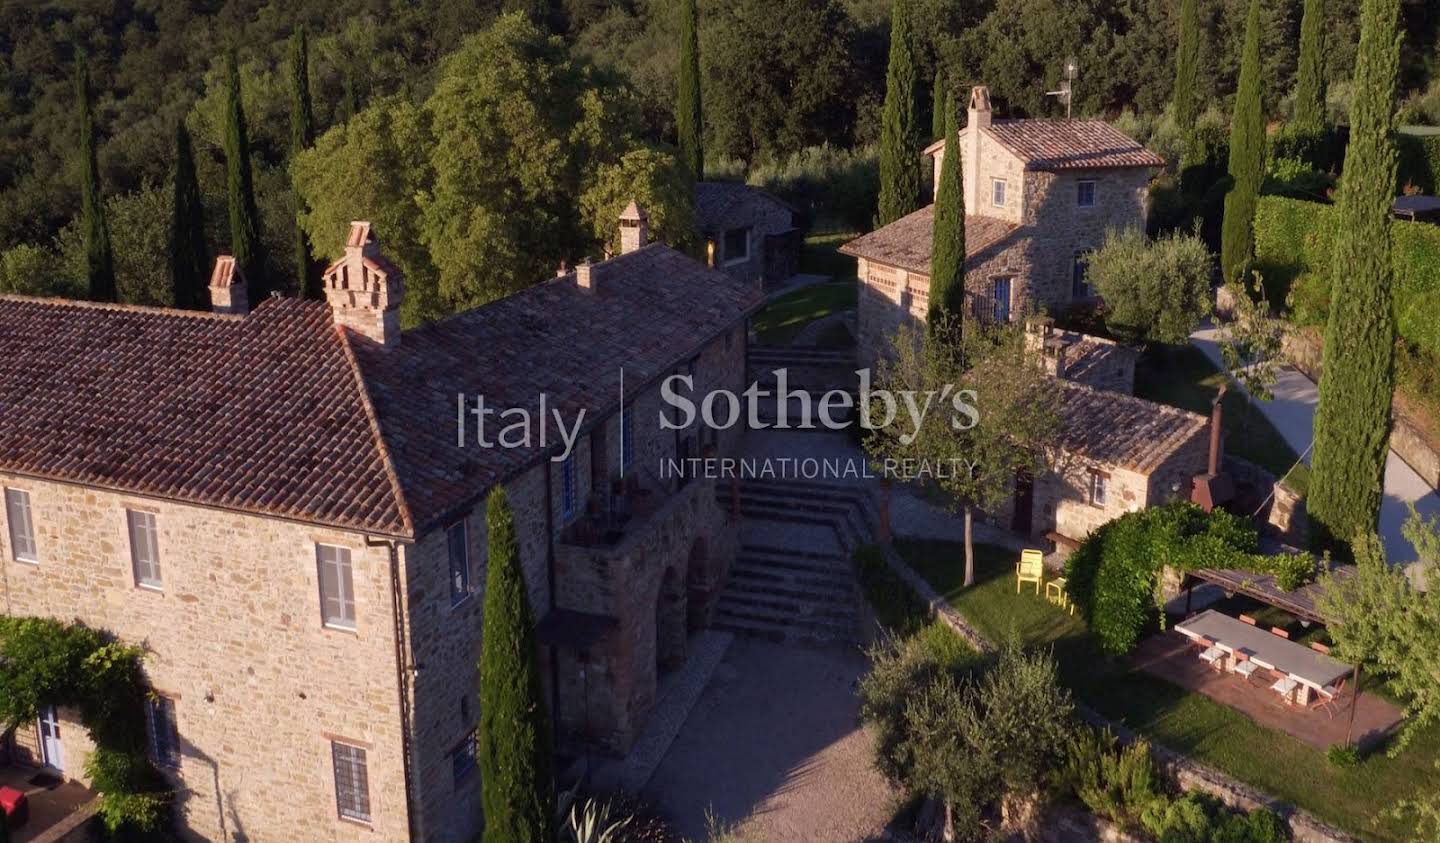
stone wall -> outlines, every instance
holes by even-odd
[[[1397,407],[1393,413],[1389,447],[1420,476],[1427,485],[1440,490],[1440,445],[1434,444],[1426,433]],[[1286,332],[1283,344],[1283,354],[1288,361],[1313,381],[1318,383],[1322,367],[1323,343],[1312,329],[1296,328]]]
[[[576,564],[564,539],[605,485],[620,473],[621,435],[620,413],[596,420],[578,438],[573,456],[577,508],[568,519],[562,509],[562,464],[547,460],[506,483],[533,613],[538,622],[554,607],[590,611],[618,618],[638,640],[654,629],[656,589],[667,566],[686,561],[695,537],[706,538],[705,577],[723,577],[736,550],[717,523],[713,492],[702,502],[693,483],[680,498],[694,505],[680,510],[692,520],[646,522],[635,546],[626,545],[632,562],[587,569]],[[464,517],[471,556],[471,597],[453,606],[450,594],[448,549],[444,529],[434,530],[406,549],[407,605],[416,669],[413,702],[415,776],[424,840],[469,842],[480,828],[479,773],[454,781],[453,754],[477,726],[479,712],[474,697],[478,682],[486,556],[485,510],[483,501]],[[601,746],[623,751],[644,721],[649,702],[634,703],[632,688],[648,683],[652,698],[655,663],[652,634],[650,655],[607,641],[582,665],[573,651],[541,649],[541,667],[552,718],[559,720],[558,746],[572,748],[597,735]],[[664,497],[675,487],[660,480],[662,461],[675,458],[680,441],[676,431],[661,430],[660,382],[632,385],[634,457],[628,473],[640,475]],[[693,370],[697,396],[717,387],[743,390],[745,331],[738,323],[723,330],[697,356]],[[701,431],[698,422],[682,435],[713,443],[724,453],[733,453],[743,432],[743,423],[725,431]],[[606,595],[626,595],[625,614]],[[551,537],[556,541],[552,600]],[[650,599],[648,616],[641,608]]]
[[[175,777],[186,838],[220,840],[241,833],[251,840],[281,841],[352,840],[369,828],[382,840],[405,839],[407,825],[389,551],[354,533],[6,475],[0,483],[29,491],[40,559],[36,564],[14,561],[8,546],[2,552],[7,614],[76,619],[146,647],[145,672],[155,690],[174,699],[183,762]],[[319,541],[351,549],[358,628],[352,632],[322,626],[315,544]],[[330,746],[332,738],[366,748],[373,823],[365,826],[338,818]],[[126,508],[155,513],[163,590],[136,587],[131,565]],[[73,716],[64,716],[60,727],[68,775],[78,776],[88,745]]]
[[[766,272],[766,238],[794,229],[794,214],[790,209],[774,201],[763,201],[756,199],[746,203],[745,208],[747,215],[746,220],[731,220],[735,227],[748,226],[749,251],[745,258],[732,261],[725,253],[724,231],[705,231],[704,236],[715,243],[715,266],[739,281],[749,284],[771,282],[784,279],[768,278]]]
[[[1072,303],[1073,277],[1076,256],[1099,249],[1104,244],[1107,231],[1115,229],[1145,228],[1149,171],[1143,168],[1027,173],[1024,222],[1016,236],[1028,239],[1032,257],[1028,290],[1035,304],[1055,312]],[[1095,181],[1095,207],[1078,207],[1077,202],[1078,181]]]

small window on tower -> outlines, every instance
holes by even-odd
[[[1006,189],[1007,185],[1005,179],[992,179],[992,204],[996,207],[1004,207],[1006,203]]]
[[[1077,205],[1083,208],[1094,207],[1096,203],[1096,182],[1092,180],[1082,180],[1077,183]]]

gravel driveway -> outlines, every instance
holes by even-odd
[[[690,840],[704,841],[706,808],[726,823],[736,823],[744,841],[839,843],[866,839],[883,829],[897,803],[893,791],[872,767],[870,737],[858,727],[854,683],[867,664],[859,649],[846,647],[818,648],[784,646],[738,636],[645,790],[648,800],[673,820]]]

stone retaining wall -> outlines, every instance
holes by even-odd
[[[1397,411],[1392,414],[1392,426],[1389,444],[1392,450],[1420,476],[1425,483],[1433,488],[1440,488],[1440,450],[1427,439],[1423,431],[1402,413]],[[1286,333],[1283,344],[1283,354],[1288,361],[1313,381],[1318,383],[1322,367],[1323,344],[1313,331],[1302,329],[1292,329]]]

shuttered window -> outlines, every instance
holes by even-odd
[[[158,589],[162,587],[162,579],[158,548],[158,537],[155,515],[149,512],[127,510],[127,518],[133,567],[136,583],[141,586]]]
[[[4,493],[5,497],[6,514],[13,558],[20,561],[37,562],[38,557],[28,492],[16,489],[6,489]]]
[[[350,549],[331,545],[317,544],[316,550],[323,621],[326,626],[343,629],[352,630],[356,628],[355,602]]]
[[[368,823],[371,819],[368,779],[367,754],[365,749],[337,742],[331,742],[338,813],[341,817]]]
[[[460,603],[470,595],[470,566],[468,558],[467,530],[465,522],[461,520],[447,528],[447,538],[452,605]]]
[[[164,696],[156,696],[147,702],[147,724],[150,741],[150,756],[157,765],[174,769],[179,769],[181,765],[181,756],[174,700]]]

